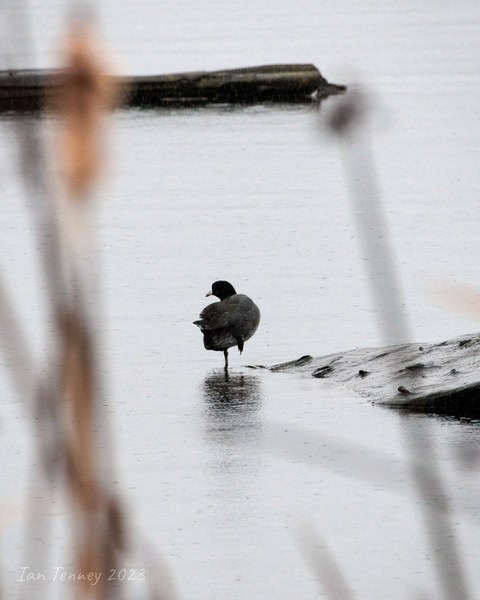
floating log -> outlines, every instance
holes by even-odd
[[[480,418],[480,333],[456,338],[436,344],[406,344],[380,348],[357,349],[320,358],[307,355],[293,361],[262,368],[275,372],[296,372],[337,383],[377,404],[406,409],[413,411],[476,418]]]
[[[308,64],[297,64],[293,65],[273,65],[209,72],[196,72],[162,75],[123,77],[115,77],[115,81],[125,88],[126,92],[123,96],[123,106],[138,107],[152,107],[205,105],[211,103],[250,104],[272,102],[295,103],[307,103],[344,92],[345,86],[331,84],[323,77],[315,66]],[[0,111],[36,111],[44,107],[47,99],[62,82],[61,71],[29,70],[0,71]]]
[[[329,83],[320,73],[315,66],[308,64],[300,65],[275,65],[209,72],[186,73],[173,75],[142,77],[136,77],[130,82],[131,90],[128,101],[131,106],[144,106],[181,105],[217,103],[246,104],[272,102],[299,103],[312,102],[314,97],[319,99],[346,91],[345,87]]]
[[[36,70],[9,70],[5,71],[0,71],[0,112],[11,111],[19,112],[28,111],[36,111],[42,108],[45,102],[47,88],[50,89],[51,79],[53,84],[52,72]]]

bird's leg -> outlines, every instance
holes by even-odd
[[[225,349],[224,352],[225,361],[225,365],[224,367],[227,372],[228,368],[228,349]]]
[[[240,354],[242,353],[244,346],[244,342],[243,340],[240,336],[236,338],[237,340],[237,344]]]

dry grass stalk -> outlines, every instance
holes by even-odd
[[[65,65],[56,97],[51,98],[51,106],[60,126],[56,144],[63,187],[58,220],[52,206],[52,199],[57,197],[47,177],[49,171],[37,120],[21,119],[16,121],[20,152],[20,167],[38,242],[53,323],[46,364],[40,371],[21,329],[19,320],[0,281],[0,313],[4,319],[0,341],[18,396],[31,399],[32,419],[37,432],[39,467],[33,470],[29,503],[29,521],[49,515],[50,503],[58,488],[66,487],[73,524],[74,570],[80,574],[101,573],[101,578],[94,587],[79,578],[75,590],[78,598],[120,598],[121,590],[115,581],[109,583],[108,574],[131,549],[125,533],[126,527],[122,505],[111,490],[112,466],[107,421],[103,419],[100,400],[102,396],[92,316],[87,309],[98,305],[93,273],[86,255],[92,247],[87,238],[89,214],[87,201],[103,168],[103,123],[105,115],[113,106],[118,96],[106,71],[104,55],[97,49],[90,23],[77,21],[70,29],[65,47]],[[36,573],[46,573],[50,565],[51,526],[45,517],[41,533],[26,526],[25,564],[31,565]],[[161,581],[155,574],[148,578],[152,597],[176,598],[169,571],[165,570]],[[34,590],[32,583],[22,589],[22,597],[29,598]],[[101,452],[98,441],[98,430],[102,432]],[[34,373],[31,381],[24,376],[27,371]],[[21,18],[27,20],[27,12],[22,11]]]
[[[82,325],[82,319],[77,312],[66,313],[61,331],[64,343],[62,376],[64,396],[66,402],[68,458],[69,475],[72,483],[72,490],[76,503],[87,511],[93,510],[98,502],[98,486],[95,480],[96,473],[94,447],[92,434],[94,404],[90,341],[88,335]]]
[[[75,528],[78,573],[101,573],[102,577],[94,588],[85,581],[79,581],[79,595],[83,598],[103,598],[112,597],[113,582],[108,582],[107,575],[116,565],[116,557],[126,551],[123,514],[119,502],[111,496],[101,483],[98,457],[93,432],[95,425],[95,394],[93,356],[90,339],[81,310],[77,306],[77,310],[67,313],[61,330],[64,344],[62,376],[66,411],[66,429],[67,479],[72,505]]]
[[[59,315],[59,329],[61,348],[61,389],[64,400],[67,468],[67,486],[72,504],[76,557],[76,567],[81,574],[101,573],[102,577],[96,586],[92,586],[85,580],[79,580],[77,590],[80,598],[112,598],[114,582],[108,582],[108,574],[116,565],[116,558],[124,548],[123,521],[121,507],[102,483],[102,476],[94,432],[99,424],[96,408],[98,404],[94,344],[84,299],[89,296],[92,273],[85,273],[85,263],[69,243],[72,239],[68,231],[61,231],[63,262],[63,275],[69,279],[68,293]],[[111,109],[116,95],[105,69],[103,56],[97,49],[90,24],[85,21],[70,27],[66,45],[66,66],[54,105],[60,124],[58,147],[61,160],[61,176],[65,189],[64,210],[68,219],[60,222],[60,228],[78,227],[76,234],[83,238],[87,230],[79,218],[82,213],[76,209],[78,202],[88,198],[101,172],[103,163],[102,143],[103,123],[106,112]],[[89,247],[84,238],[77,249],[85,250]]]
[[[85,20],[71,26],[66,40],[65,57],[65,69],[62,75],[59,90],[54,100],[54,108],[61,121],[61,130],[58,141],[58,149],[64,182],[70,195],[76,199],[84,199],[101,172],[103,164],[101,136],[104,116],[115,104],[118,97],[116,88],[107,73],[104,55],[97,47],[91,25]]]
[[[357,232],[363,255],[367,258],[367,267],[373,298],[377,305],[380,326],[385,344],[397,343],[410,337],[407,319],[401,299],[401,286],[398,279],[394,256],[389,243],[389,235],[382,202],[375,175],[374,163],[365,129],[368,104],[363,96],[357,92],[349,94],[339,102],[327,122],[327,126],[341,141],[352,203],[352,212],[356,218]],[[463,559],[451,520],[445,485],[433,451],[428,427],[422,428],[422,444],[407,418],[402,418],[400,422],[407,444],[409,455],[411,475],[419,496],[419,503],[427,537],[434,556],[438,579],[445,598],[466,600],[471,597],[464,574]],[[434,512],[432,508],[437,498],[445,498],[443,512]]]
[[[312,573],[323,590],[326,597],[332,600],[354,600],[354,596],[344,575],[331,551],[322,539],[316,530],[314,524],[309,520],[305,519],[297,528],[297,543]]]
[[[459,314],[478,320],[480,317],[480,289],[474,286],[462,283],[448,282],[436,282],[430,284],[427,289],[427,293],[436,304]]]

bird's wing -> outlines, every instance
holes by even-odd
[[[235,311],[235,302],[230,302],[227,304],[225,300],[220,302],[215,302],[209,305],[201,312],[200,316],[202,320],[204,329],[212,330],[226,328],[231,328],[236,326],[240,315],[236,309]]]

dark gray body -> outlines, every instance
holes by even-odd
[[[217,302],[213,303],[204,308],[200,315],[200,319],[193,323],[200,327],[204,335],[204,345],[207,350],[222,351],[234,346],[238,346],[241,352],[243,348],[243,343],[252,337],[257,329],[260,321],[260,311],[253,301],[247,296],[242,294],[235,294]]]

